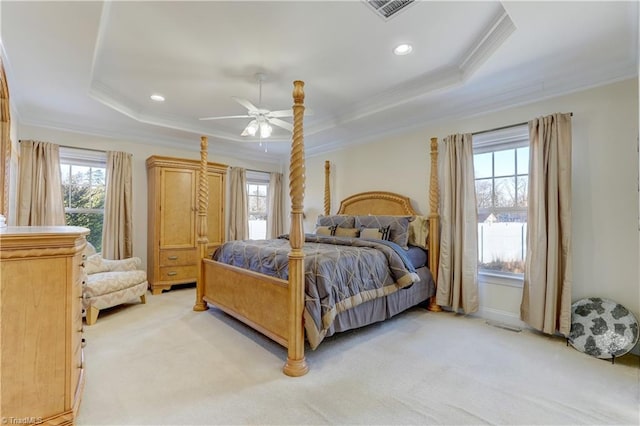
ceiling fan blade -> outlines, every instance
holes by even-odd
[[[243,98],[236,97],[232,97],[232,99],[233,99],[241,105],[245,107],[249,112],[257,112],[258,108],[249,101]]]
[[[291,132],[293,131],[293,125],[289,123],[278,118],[267,118],[268,122],[272,124],[287,130]]]
[[[235,115],[233,116],[225,116],[211,117],[207,117],[199,118],[199,120],[212,120],[223,119],[242,118],[248,118],[252,116],[246,115]]]
[[[293,111],[291,110],[281,110],[277,111],[270,111],[270,112],[266,114],[268,118],[287,117],[292,117],[293,115]]]

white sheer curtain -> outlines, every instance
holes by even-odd
[[[102,239],[102,257],[109,259],[122,259],[133,256],[132,243],[132,157],[130,153],[109,151],[107,155],[106,180],[106,190]]]
[[[565,335],[569,335],[571,324],[572,252],[571,245],[571,154],[572,134],[570,114],[555,114],[545,117],[537,118],[529,122],[530,144],[527,243],[523,296],[521,307],[521,319],[533,327],[548,334],[554,334],[556,330]]]
[[[276,238],[284,232],[284,227],[283,194],[282,174],[273,171],[270,175],[270,179],[268,191],[268,195],[269,199],[268,204],[267,231],[267,239],[271,239]]]
[[[17,226],[54,226],[65,225],[66,221],[64,211],[61,177],[59,149],[58,145],[46,142],[26,140],[20,143],[19,177],[18,188],[18,211]]]
[[[477,208],[475,191],[472,134],[456,134],[448,136],[444,139],[443,172],[440,256],[436,300],[439,305],[450,307],[455,313],[461,308],[466,314],[478,311],[477,263],[478,255],[477,228]]]
[[[246,171],[244,168],[232,167],[230,173],[230,213],[229,236],[229,240],[244,240],[249,238],[248,221],[248,207],[247,186]]]

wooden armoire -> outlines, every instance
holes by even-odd
[[[158,156],[151,156],[146,161],[148,185],[148,244],[147,251],[148,279],[153,295],[158,294],[176,284],[195,283],[198,275],[199,255],[197,244],[197,231],[198,189],[200,161]],[[225,185],[228,166],[223,164],[209,162],[207,175],[209,188],[207,217],[208,255],[212,254],[214,249],[223,243],[225,238]]]
[[[74,425],[84,386],[84,369],[82,303],[84,272],[84,250],[89,229],[80,227],[56,226],[22,226],[0,228],[0,420],[4,424]]]

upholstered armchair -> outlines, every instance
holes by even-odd
[[[88,242],[85,251],[84,271],[86,275],[83,287],[83,307],[85,311],[87,325],[95,324],[100,310],[135,300],[139,298],[141,303],[146,303],[146,294],[148,285],[146,271],[141,269],[141,259],[137,257],[119,260],[111,260],[102,258],[101,254],[95,252],[95,248]]]

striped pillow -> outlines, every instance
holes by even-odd
[[[355,220],[356,224],[356,228],[380,228],[389,227],[389,234],[387,240],[394,242],[404,249],[408,249],[409,223],[415,217],[411,216],[392,216],[371,215],[367,216],[356,216]]]

